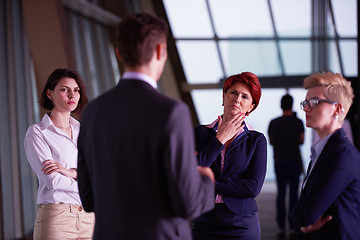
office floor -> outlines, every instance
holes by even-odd
[[[290,235],[290,230],[288,229],[285,230],[284,234],[279,234],[279,230],[277,226],[276,219],[276,182],[266,182],[263,187],[261,192],[257,198],[257,202],[259,210],[259,215],[261,231],[261,240],[296,240],[296,237]]]

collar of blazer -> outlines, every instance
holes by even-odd
[[[328,164],[328,163],[327,159],[329,155],[329,149],[332,149],[334,145],[335,145],[341,141],[341,138],[345,137],[345,134],[342,128],[337,130],[336,130],[328,140],[320,154],[309,176],[305,186],[303,190],[306,190],[307,186],[311,185],[314,180],[316,185],[317,178],[314,176],[316,176],[318,171],[324,167],[324,165]]]

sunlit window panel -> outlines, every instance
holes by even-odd
[[[358,72],[357,67],[358,63],[357,54],[357,44],[356,40],[340,40],[339,43],[341,57],[343,70],[343,74],[348,77],[351,77],[358,76]],[[340,64],[339,59],[338,50],[336,44],[334,40],[330,41],[329,41],[328,45],[329,61],[329,69],[326,69],[335,72],[342,73]]]
[[[311,73],[311,66],[312,62],[311,57],[311,41],[297,41],[293,40],[289,41],[282,40],[284,41],[280,41],[280,45],[281,53],[284,65],[285,75],[305,75]]]
[[[214,41],[176,41],[177,48],[180,56],[181,61],[188,83],[192,84],[209,83],[218,83],[223,76],[223,72],[221,66],[218,52]]]
[[[227,75],[231,75],[247,71],[253,72],[257,75],[262,76],[267,76],[282,75],[280,64],[279,60],[275,41],[270,40],[256,41],[237,41],[220,41],[220,47]]]
[[[267,0],[258,0],[254,1],[242,0],[209,0],[210,9],[214,20],[216,34],[220,37],[243,36],[274,36],[274,34],[269,10]]]
[[[193,100],[194,106],[196,110],[200,125],[201,124],[209,124],[215,120],[219,115],[223,114],[222,99],[222,89],[209,89],[207,90],[201,89],[199,90],[193,90],[191,91],[191,95]]]
[[[341,69],[340,65],[338,52],[335,41],[333,40],[329,41],[328,42],[327,48],[328,56],[328,61],[329,69],[323,69],[325,70],[334,72],[339,73],[341,73]]]
[[[311,0],[303,0],[299,1],[297,0],[271,0],[271,6],[273,13],[276,30],[279,36],[294,36],[309,37],[311,34]]]
[[[263,133],[269,140],[267,132],[269,124],[271,120],[282,115],[282,111],[280,106],[280,102],[282,97],[286,93],[285,89],[266,89],[262,88],[262,94],[259,105],[256,110],[249,115],[246,120],[254,129]],[[305,130],[304,138],[304,144],[300,146],[300,149],[303,160],[303,164],[305,167],[308,165],[310,153],[310,148],[312,140],[312,130],[305,127],[305,114],[300,108],[299,102],[305,99],[306,94],[306,90],[299,88],[294,88],[289,90],[289,94],[294,98],[293,109],[297,116],[299,118],[303,121]],[[267,161],[267,169],[266,180],[275,180],[274,163],[273,153],[273,149],[268,140],[267,145],[267,150],[268,156]]]
[[[166,10],[168,19],[172,30],[172,32],[175,38],[188,37],[213,37],[214,35],[211,26],[210,18],[208,12],[207,6],[205,0],[163,0],[164,6]]]
[[[340,46],[341,54],[343,65],[344,71],[344,75],[347,76],[351,76],[353,77],[358,76],[358,57],[357,52],[358,52],[356,40],[342,40],[339,42]]]
[[[358,26],[357,17],[357,0],[331,0],[331,2],[333,9],[335,18],[335,22],[338,34],[343,37],[345,36],[352,37],[357,36],[357,30]]]
[[[326,14],[328,15],[327,18],[329,19],[328,23],[326,31],[327,31],[327,36],[331,38],[334,38],[335,36],[335,28],[333,23],[330,19],[332,19],[331,13],[330,11]]]

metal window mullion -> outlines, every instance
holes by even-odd
[[[219,44],[219,39],[216,32],[213,18],[210,7],[209,0],[206,0],[206,3],[208,12],[210,19],[211,27],[213,31],[214,35],[214,38],[210,40],[214,40],[216,45],[217,50],[220,62],[221,67],[223,74],[223,78],[224,80],[227,76],[224,63],[222,56],[221,51]]]
[[[332,7],[331,0],[327,0],[329,1],[329,9],[331,16],[332,21],[334,29],[335,39],[336,47],[339,60],[340,70],[343,75],[345,74],[343,64],[341,51],[339,41],[339,34],[338,34],[336,25],[335,20],[334,12]]]
[[[314,72],[323,71],[327,69],[327,63],[326,58],[327,54],[326,49],[326,45],[328,38],[326,34],[326,1],[312,0],[312,58],[313,62],[312,71]]]
[[[268,5],[271,18],[271,21],[273,28],[275,39],[277,49],[278,59],[280,64],[281,72],[282,70],[282,75],[285,75],[285,71],[284,64],[281,53],[280,45],[277,31],[275,23],[272,9],[271,5],[270,0],[268,0]]]

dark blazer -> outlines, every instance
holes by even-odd
[[[343,129],[339,129],[329,138],[314,167],[302,191],[298,202],[289,217],[290,220],[296,231],[300,232],[300,227],[312,224],[322,215],[324,216],[331,215],[333,218],[320,229],[312,233],[308,234],[309,239],[332,239],[336,240],[347,239],[359,239],[360,233],[360,155],[358,151],[349,141],[346,137]]]
[[[257,205],[254,198],[260,193],[265,178],[267,162],[267,148],[266,139],[263,134],[256,131],[249,130],[245,125],[244,132],[236,137],[226,151],[224,169],[221,173],[221,152],[225,147],[216,137],[216,131],[212,128],[202,125],[195,128],[196,150],[198,153],[198,164],[202,166],[210,166],[215,175],[216,185],[216,194],[221,194],[226,207],[234,213],[241,214],[253,213],[257,212]],[[217,128],[217,124],[214,126]]]
[[[121,80],[117,86],[87,105],[82,114],[80,132],[78,142],[79,153],[78,160],[78,176],[79,192],[85,211],[94,211],[96,216],[94,239],[129,239],[133,240],[150,239],[158,240],[167,239],[191,239],[191,232],[188,219],[193,218],[212,208],[214,204],[211,198],[214,194],[214,187],[208,176],[201,179],[197,167],[194,146],[194,139],[189,111],[185,104],[174,100],[158,92],[145,82],[138,80]]]

